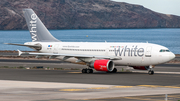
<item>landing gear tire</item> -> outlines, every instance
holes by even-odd
[[[87,73],[87,69],[82,69],[82,73]]]
[[[117,71],[117,69],[115,67],[112,72],[112,73],[116,73]]]
[[[93,73],[93,70],[91,69],[82,69],[82,73],[89,73],[87,74],[92,73]]]
[[[148,73],[149,75],[153,75],[154,73],[154,71],[153,70],[149,70]]]
[[[116,73],[117,71],[116,67],[115,69],[114,67],[113,71],[109,72],[111,71],[107,71],[106,73]]]
[[[89,69],[87,69],[87,74],[91,73],[91,70]]]
[[[93,69],[90,69],[90,73],[93,73]]]

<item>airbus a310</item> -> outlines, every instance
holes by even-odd
[[[37,57],[45,56],[49,56],[51,58],[56,58],[61,60],[70,62],[78,64],[82,64],[87,65],[87,69],[82,69],[82,73],[93,73],[93,68],[97,71],[113,72],[117,72],[117,70],[114,66],[129,66],[134,68],[135,69],[143,70],[147,70],[149,75],[150,74],[154,74],[154,73],[153,69],[155,65],[161,64],[169,61],[173,59],[175,56],[169,49],[163,46],[155,44],[147,43],[126,43],[118,42],[120,43],[108,42],[63,42],[53,37],[32,9],[23,9],[24,16],[30,33],[31,34],[32,42],[27,42],[23,44],[19,44],[7,43],[6,44],[12,45],[16,45],[29,47],[39,52],[35,53],[31,52],[28,53],[26,52],[22,52],[18,50],[20,55],[24,54],[37,55]]]

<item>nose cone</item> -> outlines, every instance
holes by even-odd
[[[169,59],[171,60],[175,58],[175,54],[171,52],[169,54]]]

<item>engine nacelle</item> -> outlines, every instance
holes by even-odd
[[[109,71],[109,72],[113,71],[114,67],[114,65],[113,61],[105,59],[101,59],[103,60],[95,60],[95,61],[90,63],[90,67],[93,68],[98,71]]]
[[[144,70],[148,70],[149,68],[149,66],[131,66],[135,69]]]

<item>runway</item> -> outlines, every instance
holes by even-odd
[[[12,95],[12,98],[17,98],[35,100],[47,100],[47,101],[51,100],[58,99],[57,101],[65,99],[66,100],[100,100],[106,101],[113,100],[131,101],[133,98],[133,101],[146,100],[150,97],[150,101],[153,99],[159,101],[160,101],[162,97],[164,101],[165,94],[169,94],[175,99],[167,101],[180,100],[180,79],[179,81],[180,75],[180,64],[167,64],[159,65],[155,67],[155,75],[148,75],[146,71],[134,71],[133,69],[122,66],[124,67],[117,66],[118,73],[108,73],[95,71],[93,74],[82,74],[81,69],[87,67],[85,66],[77,65],[61,61],[53,60],[30,60],[4,59],[0,59],[0,66],[41,66],[53,68],[65,68],[62,70],[52,70],[30,69],[31,70],[23,69],[0,69],[0,84],[2,88],[0,90],[0,97],[6,100],[11,101],[13,99],[9,99],[8,96]],[[31,99],[27,96],[33,96],[36,98]],[[22,94],[25,97],[18,97]],[[45,97],[42,99],[38,97],[38,96]],[[10,89],[8,85],[13,85]],[[2,90],[4,86],[5,90]],[[49,96],[46,99],[47,94]],[[146,98],[143,98],[144,95]]]
[[[153,75],[149,75],[148,76],[147,71],[143,71],[135,70],[129,67],[123,66],[117,66],[116,68],[118,69],[118,73],[110,73],[94,71],[94,73],[92,74],[82,74],[81,71],[82,68],[86,68],[87,67],[83,65],[79,65],[65,62],[56,60],[32,60],[12,59],[0,59],[0,66],[4,66],[15,67],[22,66],[27,67],[40,66],[52,68],[60,68],[63,70],[38,70],[32,69],[34,70],[18,69],[1,69],[0,74],[0,79],[3,80],[12,80],[29,81],[33,81],[54,82],[58,82],[73,83],[98,84],[119,85],[119,84],[124,85],[128,85],[132,86],[144,84],[163,85],[167,86],[178,85],[180,84],[180,79],[179,81],[180,75],[180,64],[163,64],[159,65],[154,68],[155,74]]]
[[[33,81],[50,82],[73,83],[92,84],[98,84],[117,85],[125,85],[129,86],[144,85],[154,85],[173,86],[180,86],[180,79],[179,81],[180,75],[178,74],[163,74],[157,73],[153,75],[148,75],[147,73],[135,72],[137,73],[131,72],[125,72],[111,73],[99,72],[95,72],[92,74],[83,74],[82,75],[81,70],[35,70],[15,69],[1,69],[0,72],[0,79],[3,80],[8,80],[27,81]]]

